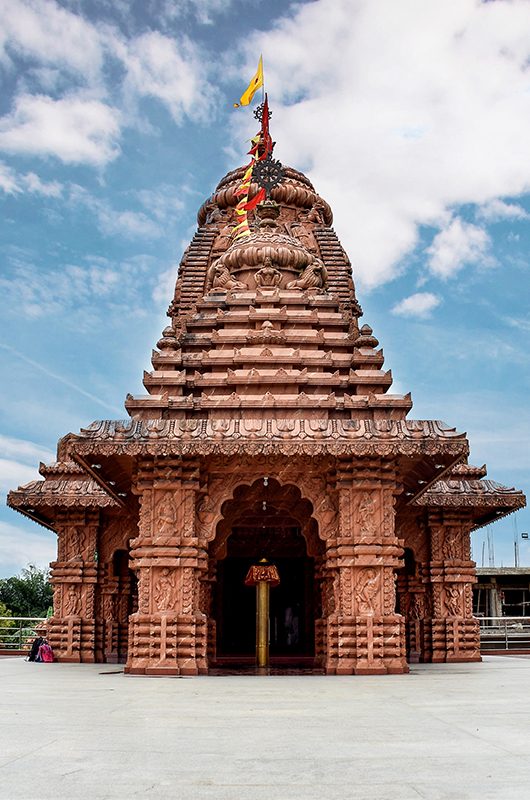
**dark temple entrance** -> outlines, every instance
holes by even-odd
[[[292,517],[284,503],[287,488],[299,494],[295,487],[282,487],[278,484],[264,487],[261,481],[251,487],[254,502],[239,508],[239,512],[222,538],[222,546],[217,548],[216,579],[213,594],[213,614],[216,625],[216,654],[215,661],[218,666],[249,666],[254,664],[256,641],[256,591],[254,587],[246,587],[244,581],[250,566],[264,557],[277,566],[280,577],[280,585],[270,591],[270,659],[272,667],[313,667],[315,653],[315,620],[320,614],[320,601],[316,580],[316,559],[308,550],[306,539],[302,532],[301,520]]]

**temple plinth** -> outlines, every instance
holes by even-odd
[[[469,466],[467,437],[440,421],[410,419],[412,396],[392,393],[392,377],[371,327],[362,323],[349,260],[333,230],[331,209],[301,172],[286,167],[283,182],[271,190],[271,199],[249,213],[250,235],[235,241],[233,232],[242,168],[227,174],[198,212],[198,229],[183,257],[166,327],[152,355],[152,369],[144,374],[145,394],[126,397],[127,420],[97,422],[59,441],[57,463],[40,467],[43,478],[9,493],[10,505],[58,534],[58,557],[51,567],[56,596],[48,635],[59,661],[123,661],[131,674],[199,674],[215,666],[251,663],[254,657],[255,613],[254,590],[243,585],[248,568],[264,555],[277,565],[283,580],[270,596],[270,663],[313,665],[331,674],[375,674],[407,672],[407,659],[446,662],[479,660],[479,635],[471,600],[476,568],[470,557],[470,531],[524,506],[523,494],[485,479],[485,469]]]

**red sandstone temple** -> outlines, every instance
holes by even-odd
[[[391,394],[392,378],[371,328],[358,322],[362,312],[355,295],[351,265],[332,227],[332,211],[303,174],[287,167],[283,180],[251,215],[251,234],[233,241],[234,211],[243,168],[227,174],[198,213],[198,229],[183,257],[166,327],[152,355],[152,371],[144,373],[145,395],[126,398],[126,421],[99,421],[59,441],[56,463],[39,467],[43,478],[9,493],[9,505],[58,534],[58,557],[52,565],[54,612],[48,635],[60,662],[126,662],[126,671],[135,674],[200,674],[223,665],[251,663],[255,652],[255,592],[244,584],[248,567],[265,557],[276,565],[281,583],[270,593],[270,649],[272,664],[313,666],[330,674],[406,673],[407,661],[446,662],[479,660],[479,632],[471,611],[475,565],[470,559],[470,531],[524,506],[523,494],[485,479],[485,468],[469,466],[467,437],[442,422],[409,419],[411,396]]]

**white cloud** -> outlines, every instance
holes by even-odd
[[[47,182],[42,180],[39,176],[32,172],[24,174],[17,174],[11,167],[0,161],[0,189],[7,194],[15,194],[26,192],[43,196],[57,198],[61,196],[63,187],[61,183],[54,181]]]
[[[39,176],[32,172],[30,172],[23,176],[22,177],[22,182],[28,192],[48,197],[52,197],[56,198],[60,196],[62,192],[62,186],[59,182],[55,181],[46,182],[41,180]]]
[[[297,5],[269,31],[258,33],[246,43],[247,62],[240,72],[242,84],[255,67],[255,54],[263,51],[269,94],[273,101],[272,133],[277,142],[277,157],[308,172],[318,190],[334,206],[336,229],[353,261],[357,279],[367,288],[383,283],[404,269],[404,257],[417,246],[419,225],[443,225],[448,212],[461,204],[483,204],[495,198],[517,196],[530,189],[528,76],[530,52],[530,15],[525,1],[479,3],[474,0],[451,0],[447,2],[407,0],[319,0]],[[240,116],[234,119],[239,141],[254,129],[250,121]]]
[[[151,0],[150,5],[157,17],[164,25],[173,27],[175,22],[187,16],[194,16],[199,23],[208,25],[213,24],[213,18],[214,14],[227,13],[232,4],[231,0],[181,0],[177,3],[172,0]]]
[[[174,187],[166,185],[162,185],[153,190],[144,189],[137,192],[137,196],[140,201],[153,217],[162,223],[166,222],[184,209],[184,203],[176,192]]]
[[[120,234],[132,238],[157,238],[162,234],[159,226],[144,213],[127,210],[125,211],[114,211],[104,205],[98,209],[98,221],[102,232],[108,235]]]
[[[182,123],[184,115],[194,119],[205,119],[212,102],[213,94],[212,86],[207,80],[207,64],[199,55],[197,47],[185,37],[176,41],[155,31],[151,31],[120,45],[115,41],[116,52],[126,66],[127,74],[124,83],[124,89],[130,103],[135,103],[138,97],[153,97],[162,102],[168,109],[177,124]]]
[[[31,563],[40,568],[47,568],[50,562],[56,558],[57,550],[57,538],[55,533],[38,528],[34,525],[33,530],[24,527],[24,522],[17,526],[0,520],[0,569],[2,574],[6,576],[15,574]]]
[[[48,462],[56,460],[53,452],[42,446],[30,441],[7,436],[0,434],[0,456],[6,458],[16,458],[17,462],[27,463],[32,465],[40,461]]]
[[[0,0],[0,60],[9,61],[10,55],[20,55],[38,60],[40,63],[60,65],[64,69],[71,70],[85,79],[94,79],[101,69],[103,56],[100,37],[95,27],[81,17],[61,7],[52,0]]]
[[[524,333],[530,333],[530,319],[526,318],[508,317],[503,317],[504,321],[511,327],[515,328],[520,331]]]
[[[110,267],[96,264],[78,265],[67,264],[47,273],[47,279],[44,284],[34,265],[29,263],[18,263],[9,275],[0,277],[0,288],[6,301],[6,308],[16,309],[33,319],[60,314],[64,312],[73,313],[76,307],[82,308],[88,305],[95,307],[104,303],[113,303],[121,294],[125,304],[130,297],[132,287],[120,285],[127,275],[127,269],[120,270],[115,264]]]
[[[29,253],[12,261],[0,276],[0,295],[4,299],[5,315],[24,316],[31,320],[62,317],[64,323],[69,327],[73,325],[79,330],[92,330],[103,318],[107,324],[113,320],[118,327],[124,319],[146,315],[152,309],[151,302],[152,294],[158,282],[159,262],[151,256],[139,255],[122,262],[89,256],[78,264],[61,263],[46,273],[46,281],[42,280],[38,259],[34,264]],[[67,379],[50,371],[42,365],[5,343],[0,342],[0,347],[10,351],[36,368],[68,385]],[[75,389],[94,400],[93,395],[76,385],[71,386]]]
[[[15,460],[0,458],[0,493],[5,493],[10,490],[14,489],[31,481],[39,479],[39,475],[37,466],[32,467],[21,463]]]
[[[494,198],[478,208],[477,213],[477,218],[489,222],[497,222],[505,220],[526,220],[530,219],[530,214],[521,206],[515,203],[508,203],[498,198]]]
[[[139,100],[146,97],[154,98],[166,107],[178,125],[185,119],[204,120],[211,107],[215,91],[208,74],[212,67],[198,45],[184,36],[166,36],[156,30],[130,37],[111,24],[93,24],[81,14],[63,8],[53,0],[0,0],[0,64],[14,72],[18,67],[19,77],[10,112],[0,119],[0,149],[10,153],[56,157],[66,163],[79,163],[102,166],[118,156],[121,127],[128,124],[149,131],[149,125],[139,112]],[[197,17],[207,23],[210,13],[224,8],[222,0],[204,0],[183,11],[186,16],[192,9]]]
[[[115,209],[106,201],[96,197],[88,192],[82,187],[74,184],[70,188],[70,201],[85,206],[95,215],[100,229],[104,234],[109,236],[120,235],[129,238],[144,238],[151,239],[160,237],[163,231],[159,224],[142,211],[136,211],[128,209],[122,210]]]
[[[21,192],[21,188],[15,171],[3,162],[0,162],[0,188],[7,194],[15,194]]]
[[[392,309],[392,313],[402,316],[425,318],[429,317],[434,309],[440,305],[441,301],[440,297],[430,292],[418,292],[404,299],[396,304]]]
[[[8,492],[32,481],[41,479],[38,469],[38,465],[41,460],[46,463],[55,462],[55,455],[46,448],[29,441],[7,436],[0,434],[0,496],[4,494],[3,503]]]
[[[160,274],[152,293],[153,301],[158,305],[167,307],[173,298],[174,291],[177,278],[178,267],[173,265]]]
[[[435,236],[431,245],[427,250],[429,258],[428,267],[431,273],[442,279],[451,278],[467,264],[492,264],[489,252],[491,242],[490,238],[485,230],[471,223],[467,223],[456,217],[442,230]]]
[[[100,166],[115,158],[119,152],[117,142],[120,131],[118,111],[100,101],[73,95],[58,100],[42,95],[22,95],[17,97],[13,111],[0,119],[0,150],[18,154],[54,156],[66,163],[84,163]]]

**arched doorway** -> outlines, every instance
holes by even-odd
[[[223,518],[218,524],[216,537],[210,548],[210,573],[213,578],[211,616],[212,622],[210,662],[218,666],[244,666],[253,664],[255,657],[255,622],[256,616],[255,589],[245,586],[244,580],[250,566],[265,557],[277,566],[281,584],[270,592],[270,657],[272,666],[299,667],[313,667],[320,654],[318,621],[322,615],[321,591],[323,544],[318,537],[317,524],[312,517],[312,504],[302,497],[299,489],[292,485],[282,486],[277,480],[265,477],[236,489],[232,498],[224,503],[222,509]]]

